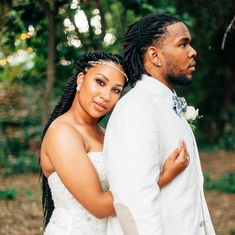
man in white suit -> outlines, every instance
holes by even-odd
[[[197,53],[190,44],[191,38],[189,31],[183,22],[174,16],[165,14],[155,14],[143,18],[128,27],[124,40],[124,54],[131,83],[137,85],[119,101],[114,110],[107,126],[104,147],[104,151],[107,161],[107,168],[110,187],[114,197],[114,205],[121,227],[115,217],[109,220],[108,229],[108,234],[143,235],[215,235],[203,192],[203,177],[195,139],[190,127],[183,115],[186,108],[184,100],[177,97],[174,89],[174,85],[185,85],[191,82],[196,63],[195,59]],[[170,183],[160,190],[157,184],[162,167],[166,158],[178,145],[180,138],[185,140],[190,157],[190,162],[187,168]]]

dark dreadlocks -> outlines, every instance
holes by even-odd
[[[160,46],[161,41],[167,33],[166,27],[170,25],[179,22],[183,22],[176,17],[172,15],[166,14],[153,14],[147,16],[136,22],[130,25],[125,33],[124,38],[124,51],[125,69],[128,73],[130,82],[132,86],[140,79],[142,74],[146,74],[144,67],[144,56],[148,47],[154,45]]]

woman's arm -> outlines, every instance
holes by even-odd
[[[164,164],[162,172],[161,171],[158,183],[159,187],[161,188],[168,184],[169,183],[179,174],[188,166],[189,162],[189,156],[187,150],[186,145],[184,141],[182,141],[181,140],[179,149],[174,150],[167,159],[165,163]]]
[[[45,137],[44,138],[43,143],[46,155],[54,169],[57,173],[63,183],[73,196],[80,203],[92,214],[98,218],[103,218],[116,214],[113,205],[113,198],[111,192],[103,192],[101,186],[98,176],[94,167],[87,155],[83,139],[73,127],[69,127],[68,125],[61,124],[49,128]]]
[[[113,205],[113,197],[111,192],[103,192],[101,186],[98,176],[94,167],[87,156],[86,150],[81,136],[73,128],[66,125],[60,124],[60,126],[49,128],[45,137],[43,143],[47,157],[63,183],[73,196],[80,203],[92,214],[98,218],[104,218],[110,216],[115,215],[115,211]],[[164,187],[167,184],[181,172],[186,168],[185,159],[187,152],[184,142],[180,147],[181,148],[176,150],[170,155],[165,163],[158,182],[160,188]]]

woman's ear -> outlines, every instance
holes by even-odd
[[[160,67],[161,65],[160,55],[159,50],[158,48],[154,46],[150,46],[147,50],[146,54],[149,60],[150,61],[156,66]]]
[[[77,85],[76,90],[79,92],[83,82],[85,74],[84,76],[84,73],[80,72],[77,76]]]

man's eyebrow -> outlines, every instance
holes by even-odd
[[[182,36],[184,37],[179,38],[179,41],[190,42],[191,40],[192,39],[186,36]]]

